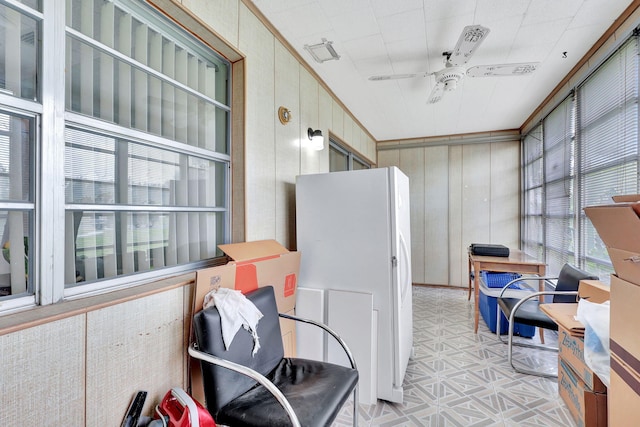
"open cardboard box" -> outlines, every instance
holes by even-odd
[[[245,293],[263,286],[274,286],[275,295],[278,311],[282,313],[294,314],[296,295],[297,282],[299,274],[301,252],[291,252],[274,240],[257,241],[220,245],[218,246],[233,260],[225,265],[198,270],[196,274],[196,281],[193,299],[192,314],[202,310],[205,295],[215,287],[224,287],[239,290]],[[295,321],[284,319],[280,319],[283,343],[286,358],[295,356]],[[204,395],[199,362],[192,359],[190,364],[191,382],[191,394],[195,399],[204,404]],[[194,333],[190,331],[190,343]]]
[[[617,275],[624,280],[640,285],[640,195],[613,196],[614,204],[585,207],[584,210],[586,215],[591,221],[607,248],[611,260]]]
[[[540,309],[572,336],[581,338],[584,337],[584,325],[575,319],[577,312],[578,302],[574,303],[563,303],[541,304]],[[609,286],[597,280],[581,280],[578,289],[578,298],[586,299],[594,303],[601,303],[610,300],[610,293]]]

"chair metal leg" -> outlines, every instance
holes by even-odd
[[[357,384],[354,390],[354,405],[353,422],[353,426],[356,427],[358,426],[358,414],[359,410],[358,391],[358,387]]]
[[[508,340],[508,352],[507,350],[508,361],[511,366],[516,372],[548,378],[557,378],[557,374],[550,374],[529,369],[515,366],[513,362],[513,335],[515,323],[514,318],[515,309],[510,315],[509,319]],[[559,350],[553,347],[543,346],[520,343],[516,344],[522,347],[535,348],[541,350],[549,351],[553,351],[557,352]]]
[[[506,343],[501,337],[501,330],[500,325],[501,327],[501,321],[502,311],[499,304],[496,301],[496,311],[497,309],[496,318],[496,334],[498,338],[501,342]]]

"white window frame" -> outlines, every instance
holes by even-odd
[[[67,299],[82,297],[135,285],[182,272],[190,271],[215,264],[217,260],[213,258],[166,268],[106,280],[73,288],[65,289],[65,210],[82,207],[65,203],[65,126],[71,125],[113,133],[131,140],[151,141],[159,146],[174,147],[173,142],[164,138],[137,131],[68,111],[65,105],[65,61],[66,38],[70,30],[66,25],[66,0],[42,0],[42,11],[36,11],[16,0],[0,0],[0,4],[18,11],[40,22],[42,42],[41,51],[38,61],[39,101],[24,99],[0,92],[0,108],[36,119],[36,127],[34,157],[34,168],[31,179],[35,181],[35,192],[33,196],[34,216],[33,244],[29,248],[36,248],[30,255],[30,262],[34,263],[32,282],[33,295],[0,298],[0,314],[38,305],[48,305]],[[206,158],[219,160],[227,164],[225,178],[225,242],[230,240],[231,208],[230,170],[231,162],[231,107],[215,102],[227,108],[226,137],[227,153],[214,152],[196,147],[181,147],[181,152]],[[134,10],[146,9],[152,19],[163,19],[145,2],[125,2]],[[231,74],[227,89],[227,99],[231,100]],[[12,203],[15,209],[19,204]]]

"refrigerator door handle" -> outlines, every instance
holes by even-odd
[[[403,261],[403,269],[399,272],[401,276],[402,283],[400,284],[401,288],[401,301],[404,302],[407,292],[411,288],[408,277],[409,277],[410,261],[408,255],[408,250],[405,239],[402,234],[400,234],[401,252],[402,256],[401,257]]]

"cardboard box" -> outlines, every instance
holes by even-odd
[[[627,365],[640,372],[640,342],[638,330],[638,325],[640,325],[640,287],[627,281],[623,280],[615,275],[611,275],[611,296],[610,341],[610,349],[613,355],[615,355]]]
[[[259,241],[222,245],[218,246],[233,260],[226,265],[197,270],[196,275],[196,285],[194,294],[193,313],[202,310],[204,296],[215,287],[224,287],[239,290],[245,293],[263,286],[272,285],[274,289],[278,311],[282,313],[289,313],[293,314],[295,306],[297,281],[299,275],[300,257],[300,252],[291,252],[274,240]],[[288,357],[295,355],[295,332],[295,321],[282,319],[281,324],[284,339],[285,353]]]
[[[570,336],[577,337],[584,337],[584,325],[575,319],[579,303],[559,303],[541,304],[540,309],[552,319],[561,327],[568,331]],[[578,293],[578,297],[589,300],[594,303],[603,303],[610,300],[610,286],[597,280],[581,280],[579,284]]]
[[[611,275],[611,314],[610,333],[611,369],[610,373],[609,402],[611,410],[609,415],[610,425],[614,427],[636,425],[640,419],[640,343],[637,328],[640,323],[640,286],[622,279],[615,275]]]
[[[612,196],[612,200],[617,203],[628,202],[636,202],[640,201],[640,194],[632,194],[630,195],[622,195]]]
[[[612,354],[611,359],[610,385],[608,399],[609,416],[608,414],[609,424],[612,427],[624,427],[636,425],[640,419],[640,376],[619,360],[616,354]]]
[[[558,334],[559,356],[571,368],[573,372],[577,374],[584,383],[587,388],[595,392],[602,393],[606,393],[607,389],[605,385],[600,379],[587,365],[584,359],[584,339],[580,337],[572,336],[570,332],[561,326],[559,326]]]
[[[602,427],[607,425],[607,395],[590,390],[580,378],[569,366],[563,359],[559,357],[558,376],[558,393],[567,406],[577,425],[587,427]]]
[[[640,195],[614,197],[614,200],[624,200],[622,202],[609,205],[593,206],[584,208],[585,213],[596,229],[600,237],[605,244],[617,275],[623,279],[640,285],[640,203],[637,202]]]
[[[598,280],[581,280],[579,284],[578,293],[578,297],[581,299],[586,299],[591,302],[596,303],[603,303],[606,301],[610,300],[610,285],[609,285]]]
[[[575,318],[577,311],[578,303],[551,303],[549,304],[541,304],[540,307],[541,311],[545,313],[561,327],[568,331],[571,336],[583,338],[585,328],[583,324],[577,320]]]
[[[259,241],[222,245],[218,246],[233,260],[225,265],[198,270],[196,276],[192,313],[196,313],[202,309],[205,295],[215,287],[224,287],[239,290],[245,293],[263,286],[270,285],[274,287],[277,306],[280,313],[294,314],[296,295],[297,281],[299,276],[300,252],[291,252],[274,240]],[[280,319],[280,323],[285,354],[286,357],[294,357],[296,353],[295,328],[296,322],[288,319]],[[195,399],[204,404],[204,394],[199,361],[192,360],[190,364],[191,394]],[[190,337],[194,336],[191,331]]]
[[[220,245],[219,246],[234,262],[236,266],[236,275],[234,288],[240,290],[244,293],[265,285],[273,285],[275,292],[277,305],[280,312],[287,313],[295,308],[295,294],[300,265],[300,252],[291,252],[274,240],[263,240],[259,241]]]

